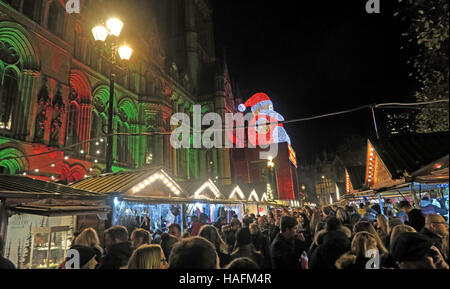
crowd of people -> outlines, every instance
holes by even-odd
[[[271,209],[267,215],[256,216],[253,214],[245,215],[240,222],[236,214],[228,224],[225,218],[219,218],[213,225],[195,218],[183,233],[179,224],[174,223],[168,226],[168,230],[157,235],[141,228],[136,229],[130,234],[124,226],[114,226],[104,231],[102,244],[96,231],[91,228],[84,229],[73,241],[72,249],[78,250],[80,257],[80,268],[85,269],[236,269],[244,270],[261,269],[448,269],[449,253],[449,228],[445,218],[437,214],[424,215],[422,211],[413,207],[408,201],[402,201],[397,206],[397,210],[387,207],[382,211],[378,204],[367,204],[339,206],[335,205],[321,208],[306,207],[297,210],[285,209]],[[14,265],[0,255],[0,268],[13,269]],[[66,268],[69,263],[63,262],[59,268]]]

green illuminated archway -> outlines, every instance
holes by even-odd
[[[22,69],[38,70],[40,65],[40,61],[38,55],[33,47],[39,47],[31,44],[32,38],[29,34],[24,27],[17,23],[6,21],[0,21],[0,41],[8,42],[17,52],[20,58],[19,61]]]
[[[25,154],[16,148],[9,147],[9,148],[0,149],[0,167],[4,167],[8,170],[11,175],[17,174],[28,171],[28,164],[26,158],[23,157],[24,155]],[[6,159],[8,158],[15,158],[13,159]]]

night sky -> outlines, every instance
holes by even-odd
[[[296,1],[213,0],[215,15],[215,34],[218,53],[225,47],[227,52],[227,59],[232,79],[238,82],[244,102],[256,92],[265,92],[271,97],[276,111],[283,115],[287,120],[306,117],[349,109],[368,104],[396,101],[410,101],[415,85],[409,78],[410,69],[406,63],[408,56],[399,48],[403,45],[401,34],[405,28],[401,26],[393,16],[397,1],[381,0],[381,14],[367,14],[365,10],[366,0]],[[334,151],[350,134],[366,138],[375,134],[371,113],[368,109],[363,111],[324,119],[286,125],[286,130],[290,136],[300,162],[312,159],[324,149]]]

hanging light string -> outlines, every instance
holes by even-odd
[[[356,108],[330,113],[309,117],[290,120],[286,121],[272,122],[265,123],[264,125],[277,124],[288,124],[295,123],[323,118],[350,113],[369,108],[391,107],[390,108],[396,107],[417,106],[434,104],[439,103],[449,102],[449,99],[439,99],[441,100],[429,101],[425,102],[407,103],[385,103],[361,106]],[[49,150],[49,151],[41,153],[26,155],[11,157],[7,157],[0,160],[8,160],[26,158],[34,157],[39,156],[46,155],[57,152],[65,151],[70,149],[81,145],[87,143],[99,141],[110,136],[119,136],[123,135],[130,136],[143,136],[166,135],[170,135],[174,132],[170,131],[171,132],[152,132],[130,133],[115,133],[101,137],[87,140],[74,144],[58,149]],[[241,127],[226,128],[216,129],[209,129],[195,130],[190,126],[184,125],[190,128],[191,132],[200,132],[223,131],[239,129],[252,127],[256,127],[259,125],[255,124],[256,125],[249,125]]]

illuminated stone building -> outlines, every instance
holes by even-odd
[[[82,1],[81,14],[68,14],[65,10],[64,0],[10,0],[0,2],[0,174],[26,174],[38,179],[70,182],[105,171],[106,131],[108,109],[110,64],[105,57],[109,51],[95,43],[90,29],[111,16],[121,17],[125,25],[120,37],[135,50],[131,60],[121,64],[126,69],[117,69],[117,79],[114,98],[114,131],[120,133],[171,132],[170,117],[176,112],[186,112],[192,116],[192,104],[203,104],[202,112],[233,112],[235,108],[227,67],[223,60],[216,60],[211,7],[208,0],[123,1],[103,0]],[[114,136],[114,172],[150,166],[162,166],[177,179],[183,180],[206,177],[216,178],[222,184],[231,183],[230,152],[225,149],[173,149],[170,144],[170,135]]]

